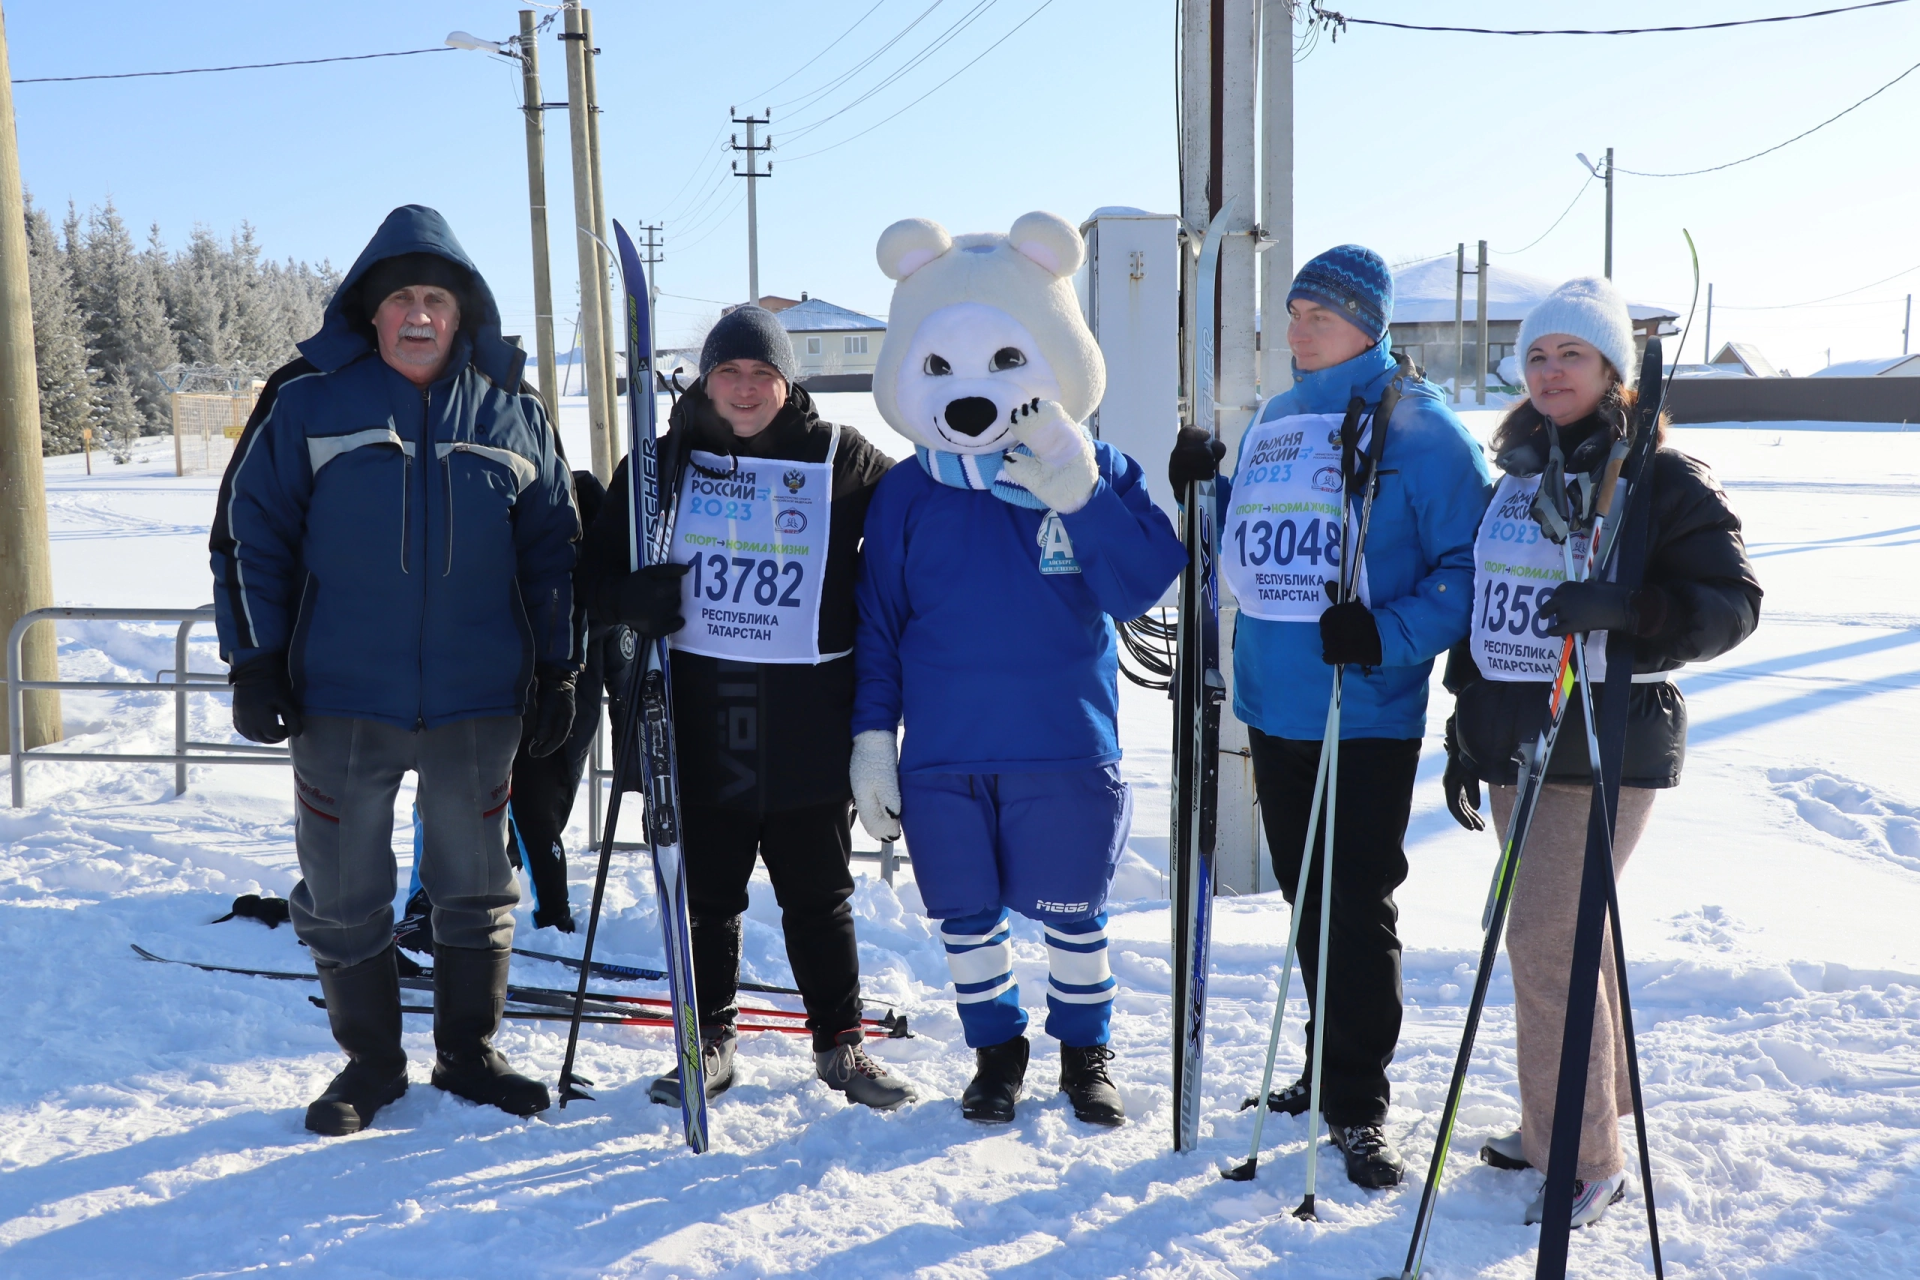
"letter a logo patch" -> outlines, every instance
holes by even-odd
[[[1040,549],[1039,568],[1042,575],[1071,574],[1081,573],[1070,538],[1058,513],[1050,510],[1040,526],[1037,538]]]

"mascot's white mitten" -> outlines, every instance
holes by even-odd
[[[1032,454],[1010,453],[1004,465],[1005,475],[1062,515],[1076,512],[1087,504],[1100,478],[1092,442],[1057,401],[1037,399],[1017,406],[1012,412],[1013,434]]]
[[[870,836],[881,842],[898,840],[901,835],[899,816],[902,806],[898,775],[896,734],[888,730],[868,730],[855,735],[850,766],[850,781],[860,822]]]

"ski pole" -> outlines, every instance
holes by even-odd
[[[1241,1108],[1258,1107],[1248,1158],[1244,1163],[1220,1171],[1226,1180],[1249,1181],[1256,1176],[1264,1125],[1281,1036],[1303,913],[1297,908],[1291,912],[1290,931],[1259,1092]],[[1308,831],[1294,898],[1296,904],[1303,902],[1309,882],[1313,848],[1326,787],[1328,758],[1324,749],[1317,767]],[[1330,697],[1327,722],[1322,741],[1336,740],[1339,724],[1338,684]]]
[[[1331,899],[1336,820],[1338,804],[1339,724],[1344,666],[1335,665],[1330,736],[1324,741],[1322,754],[1328,758],[1326,832],[1321,863],[1322,878],[1314,1016],[1314,1032],[1310,1063],[1310,1097],[1304,1198],[1293,1212],[1296,1219],[1316,1221],[1315,1205],[1319,1126],[1324,1074],[1323,1062],[1327,1023],[1326,984],[1329,962]]]

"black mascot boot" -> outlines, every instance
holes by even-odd
[[[1015,1118],[1015,1103],[1021,1090],[1030,1054],[1030,1043],[1023,1035],[999,1044],[976,1049],[976,1073],[962,1094],[963,1117],[982,1123],[1009,1123]]]
[[[511,951],[436,945],[434,955],[434,1033],[437,1055],[430,1082],[436,1087],[479,1104],[490,1105],[517,1116],[528,1116],[546,1110],[551,1104],[546,1085],[514,1072],[504,1057],[489,1044],[503,1015]]]
[[[369,1126],[379,1109],[402,1096],[408,1088],[407,1058],[401,1043],[401,1002],[395,950],[390,946],[376,957],[348,967],[317,967],[332,1033],[350,1061],[306,1111],[305,1128],[330,1137],[355,1133]]]
[[[1085,1122],[1109,1127],[1122,1125],[1126,1119],[1123,1101],[1109,1074],[1107,1064],[1115,1055],[1106,1045],[1075,1047],[1062,1044],[1059,1089],[1067,1094],[1075,1116]]]

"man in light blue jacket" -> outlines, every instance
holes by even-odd
[[[1322,1106],[1353,1182],[1374,1188],[1398,1183],[1403,1165],[1381,1128],[1390,1099],[1387,1077],[1401,1023],[1400,947],[1393,893],[1408,873],[1404,847],[1433,659],[1469,633],[1474,537],[1490,496],[1489,473],[1479,447],[1429,382],[1397,367],[1386,338],[1392,307],[1392,277],[1378,253],[1345,244],[1316,257],[1299,272],[1289,293],[1287,334],[1296,384],[1264,404],[1243,439],[1232,482],[1218,484],[1222,571],[1241,605],[1234,643],[1234,712],[1248,727],[1258,795],[1276,875],[1290,902],[1297,888],[1335,664],[1344,665]],[[1349,529],[1358,529],[1359,494],[1343,480],[1342,431],[1365,452],[1382,394],[1397,377],[1401,396],[1387,427],[1361,572],[1360,600],[1329,604]],[[1187,429],[1169,461],[1175,491],[1212,474],[1222,453],[1204,433]],[[1319,969],[1318,852],[1303,902],[1298,946],[1306,990],[1312,997]],[[1311,1080],[1270,1094],[1268,1106],[1297,1116],[1310,1106]]]

